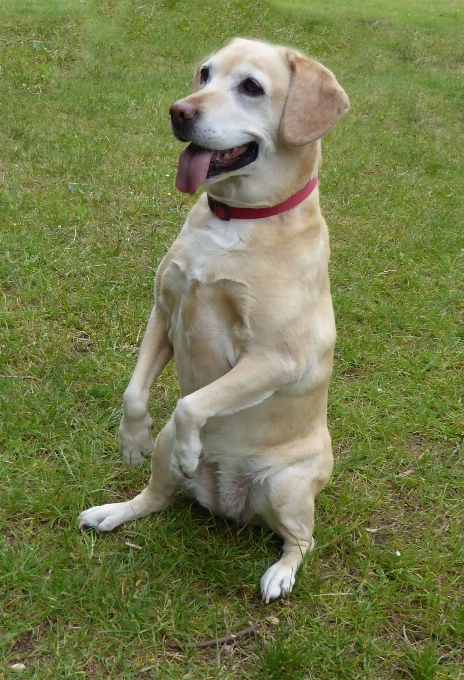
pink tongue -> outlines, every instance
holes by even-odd
[[[175,184],[177,189],[184,193],[194,194],[206,179],[207,174],[213,151],[201,148],[192,143],[182,151],[179,159],[177,175]]]

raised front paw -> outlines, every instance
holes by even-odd
[[[122,418],[119,430],[119,449],[125,463],[129,466],[136,466],[141,464],[152,455],[154,447],[151,431],[152,420],[147,413],[143,418],[137,419],[131,419],[125,416]]]
[[[175,428],[175,440],[171,457],[170,470],[171,476],[174,480],[186,478],[191,479],[198,466],[202,453],[202,444],[200,438],[199,425],[195,420],[189,406],[189,396],[179,400],[174,412],[173,417]]]
[[[181,444],[177,442],[175,443],[171,457],[170,466],[170,473],[173,480],[182,479],[186,478],[191,479],[198,466],[202,453],[202,449],[199,437],[197,446],[192,442],[191,446]]]

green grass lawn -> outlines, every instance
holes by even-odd
[[[0,388],[1,529],[0,678],[31,678],[340,680],[457,679],[464,675],[463,490],[463,198],[464,25],[461,2],[361,0],[353,7],[345,0],[296,0],[272,5],[260,0],[187,2],[183,0],[3,0],[0,10],[0,275],[1,279]],[[181,145],[169,135],[168,105],[188,92],[195,62],[237,34],[294,45],[331,67],[351,98],[352,110],[325,139],[320,183],[323,209],[332,235],[331,277],[338,330],[335,373],[331,384],[329,414],[336,458],[333,480],[318,499],[315,550],[300,575],[291,599],[265,607],[259,600],[258,579],[279,553],[279,540],[257,529],[227,524],[180,497],[169,510],[103,536],[76,530],[75,517],[84,507],[128,498],[145,485],[149,469],[126,469],[118,456],[116,437],[122,393],[129,378],[151,306],[153,274],[194,200],[175,191],[174,178]],[[178,394],[174,368],[169,367],[153,390],[152,411],[158,429],[173,410]],[[212,639],[248,626],[258,625],[258,636],[238,642],[233,648],[177,649],[170,644]]]

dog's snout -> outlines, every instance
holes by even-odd
[[[180,100],[172,105],[170,109],[170,114],[172,123],[175,127],[180,128],[184,126],[186,122],[191,121],[197,113],[197,111],[194,105],[185,100]]]

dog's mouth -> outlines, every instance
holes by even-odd
[[[187,146],[180,155],[176,180],[176,188],[184,193],[194,194],[201,185],[207,180],[225,172],[230,172],[247,166],[257,159],[259,151],[259,146],[255,141],[225,150],[213,150],[204,148],[192,143]]]

